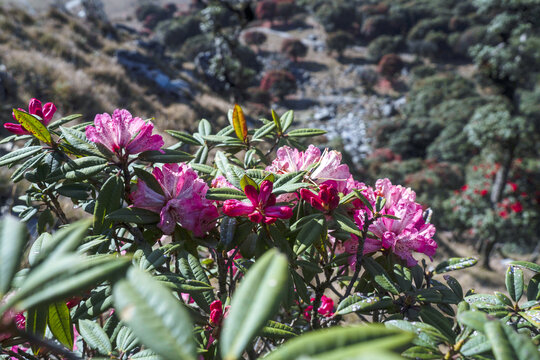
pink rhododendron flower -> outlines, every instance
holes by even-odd
[[[163,195],[153,190],[143,181],[138,180],[137,189],[132,195],[134,206],[156,212],[160,214],[160,222],[158,226],[165,234],[169,235],[173,233],[176,223],[191,231],[197,236],[202,236],[215,226],[216,219],[219,215],[215,205],[205,197],[208,187],[206,183],[198,177],[195,171],[187,164],[182,163],[178,164],[166,164],[161,168],[154,168],[153,174],[163,190]]]
[[[396,216],[398,220],[385,217],[378,218],[367,229],[377,237],[375,238],[365,238],[363,254],[367,254],[386,249],[391,251],[407,262],[407,266],[413,266],[418,263],[412,254],[415,252],[433,256],[438,246],[433,239],[435,228],[432,224],[426,224],[423,218],[422,206],[415,202],[417,194],[409,188],[394,185],[387,179],[381,179],[376,182],[375,188],[361,191],[374,209],[377,196],[383,197],[387,200],[380,214]],[[359,228],[363,230],[366,219],[371,219],[373,215],[363,204],[354,212],[354,220]],[[358,249],[358,240],[354,235],[344,243],[345,250],[350,254],[355,255]],[[349,263],[352,267],[356,261],[356,256],[350,256]]]
[[[321,304],[317,310],[317,312],[321,315],[325,317],[330,317],[334,315],[334,301],[330,298],[324,295],[321,298]],[[304,318],[308,321],[312,320],[311,319],[311,312],[313,309],[313,305],[310,305],[305,309],[304,314]],[[314,298],[309,299],[313,302],[316,299]]]
[[[91,142],[99,143],[112,152],[123,156],[129,154],[136,154],[144,151],[153,150],[159,150],[164,144],[162,137],[156,134],[152,136],[153,128],[153,123],[145,121],[138,117],[132,117],[131,113],[124,109],[115,109],[112,116],[106,113],[96,115],[94,121],[94,126],[86,126],[86,136]]]
[[[344,192],[348,182],[351,177],[348,166],[344,164],[341,164],[342,156],[340,152],[325,150],[321,155],[321,151],[316,147],[311,144],[305,152],[285,146],[282,147],[277,150],[277,156],[266,170],[278,174],[284,174],[293,172],[302,171],[310,169],[309,178],[317,184],[321,184],[329,180],[335,181],[338,192]]]
[[[210,323],[214,326],[219,326],[221,323],[224,317],[224,313],[222,303],[220,300],[216,300],[211,303],[210,308],[211,311],[210,316]]]
[[[253,222],[271,224],[275,222],[278,218],[283,219],[287,219],[293,216],[292,209],[286,206],[276,206],[276,196],[272,194],[273,182],[266,180],[261,183],[259,191],[253,186],[249,185],[245,186],[244,191],[250,203],[232,199],[226,200],[223,205],[223,210],[224,214],[231,217],[246,216]]]
[[[320,185],[318,194],[316,194],[310,190],[305,188],[300,190],[300,196],[313,207],[323,212],[329,212],[335,209],[339,204],[340,199],[336,184],[334,181],[328,181]]]
[[[37,100],[39,99],[32,98],[29,103],[29,108],[28,113],[30,114],[39,116],[41,118],[41,122],[46,126],[47,126],[54,115],[56,111],[56,107],[52,102],[46,103],[43,107],[41,101]],[[31,133],[20,124],[16,123],[7,123],[3,125],[7,130],[17,135],[26,135]],[[14,113],[12,117],[16,120]],[[20,108],[17,110],[26,111]]]
[[[214,179],[212,180],[211,187],[214,188],[235,188],[224,176],[220,175]]]

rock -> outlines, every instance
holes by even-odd
[[[397,112],[393,104],[391,103],[386,103],[381,106],[380,110],[383,117],[389,117],[395,115]]]
[[[313,116],[314,119],[318,121],[322,121],[329,120],[335,117],[336,113],[334,107],[324,107],[322,108],[316,109],[316,111]]]

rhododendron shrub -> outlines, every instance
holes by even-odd
[[[242,110],[237,104],[229,114],[230,125],[216,131],[208,120],[201,120],[195,133],[167,130],[177,142],[167,147],[152,122],[122,109],[95,116],[92,124],[74,124],[79,115],[53,120],[54,106],[32,99],[29,111],[13,110],[17,124],[7,125],[16,132],[2,142],[14,141],[16,149],[0,158],[0,165],[8,167],[13,181],[27,188],[14,209],[21,219],[8,216],[0,221],[0,357],[14,359],[58,358],[165,359],[198,359],[399,358],[501,358],[501,351],[522,360],[537,358],[539,295],[537,273],[525,287],[523,267],[540,274],[539,265],[517,261],[507,270],[507,294],[479,295],[462,289],[458,281],[445,273],[474,265],[475,258],[452,258],[433,264],[437,248],[435,227],[430,223],[429,204],[419,204],[414,190],[381,178],[371,185],[354,178],[338,151],[305,144],[305,139],[325,133],[319,130],[294,128],[292,111],[279,116],[272,110],[271,121],[262,119],[260,128],[249,129]],[[502,210],[517,214],[527,210],[514,197]],[[521,185],[510,183],[508,188],[517,195]],[[478,188],[478,197],[487,196]]]

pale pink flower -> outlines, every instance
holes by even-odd
[[[311,180],[319,185],[329,180],[335,181],[337,190],[343,193],[351,176],[347,165],[341,164],[342,158],[342,154],[334,150],[330,151],[326,150],[323,153],[316,147],[311,144],[305,152],[285,146],[282,147],[277,150],[277,156],[266,170],[277,174],[284,174],[293,172],[309,170],[308,175]]]
[[[244,190],[249,202],[244,202],[234,199],[226,200],[223,205],[223,211],[225,215],[232,217],[244,216],[249,218],[251,222],[271,224],[275,222],[278,218],[285,219],[292,217],[293,213],[291,208],[286,206],[276,206],[276,196],[272,194],[273,182],[266,180],[261,183],[258,191],[253,185],[246,185]]]
[[[56,111],[56,107],[52,102],[46,103],[43,107],[41,101],[37,100],[39,99],[32,98],[29,103],[29,108],[28,113],[30,114],[39,116],[43,125],[47,126],[54,115]],[[16,123],[6,123],[4,125],[5,129],[17,135],[26,135],[31,133],[20,124]],[[15,114],[13,114],[13,118],[16,120]],[[20,108],[17,110],[26,111]]]
[[[196,172],[188,165],[184,163],[178,164],[166,164],[161,168],[154,168],[153,174],[161,187],[164,195],[160,194],[153,190],[143,181],[138,180],[137,189],[132,195],[133,203],[135,207],[151,210],[160,214],[160,222],[158,226],[166,235],[173,234],[176,223],[191,231],[197,236],[202,236],[213,228],[219,215],[213,202],[205,198],[208,188],[207,184],[197,176]]]
[[[153,124],[149,121],[145,121],[138,117],[132,117],[129,111],[122,109],[115,109],[112,116],[106,113],[96,115],[94,121],[94,126],[86,126],[86,136],[91,142],[99,143],[112,152],[122,156],[130,154],[135,154],[150,150],[159,150],[164,144],[162,137],[157,134],[152,135],[153,129]]]

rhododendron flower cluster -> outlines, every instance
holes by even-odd
[[[329,180],[334,181],[336,189],[340,192],[344,192],[346,188],[348,180],[352,178],[347,165],[341,164],[342,156],[339,152],[326,150],[322,153],[316,146],[310,145],[305,152],[285,146],[278,149],[276,158],[265,170],[278,174],[284,174],[288,173],[308,170],[308,176],[310,180],[319,185]]]
[[[90,125],[86,127],[86,135],[89,140],[95,143],[99,143],[112,152],[123,156],[131,154],[135,154],[150,150],[159,150],[164,144],[162,137],[156,134],[152,135],[154,127],[150,121],[145,121],[138,117],[133,117],[129,111],[124,109],[115,109],[112,116],[106,113],[96,115],[94,121],[94,126]]]
[[[51,102],[47,103],[43,106],[40,100],[33,98],[29,101],[29,106],[28,113],[30,114],[39,116],[43,125],[47,126],[50,122],[54,115],[57,109],[55,105]],[[8,123],[4,124],[4,128],[13,133],[17,135],[27,135],[31,133],[20,124]],[[17,120],[14,114],[13,115],[13,119]],[[24,111],[24,109],[19,108],[18,110]]]
[[[336,182],[329,180],[319,186],[319,191],[317,195],[312,191],[308,189],[300,189],[300,196],[306,201],[313,207],[323,212],[329,212],[335,209],[339,204],[340,199],[339,194],[337,188]]]
[[[276,206],[276,196],[272,194],[273,184],[270,180],[264,180],[260,185],[258,190],[252,185],[246,185],[244,191],[248,199],[249,203],[233,199],[226,200],[223,205],[223,211],[225,215],[233,217],[244,216],[248,217],[252,222],[259,223],[271,224],[280,219],[287,219],[291,217],[293,213],[291,208],[286,206]]]
[[[208,186],[188,164],[181,163],[179,164],[165,164],[161,169],[156,167],[152,173],[161,187],[161,193],[151,188],[143,181],[139,180],[137,184],[137,189],[132,195],[133,203],[135,207],[146,209],[160,214],[159,228],[166,234],[172,234],[177,223],[191,231],[197,236],[202,236],[213,228],[219,215],[216,207],[212,201],[205,199]]]
[[[366,237],[364,244],[363,253],[367,254],[381,250],[389,250],[407,262],[407,266],[413,266],[417,264],[417,260],[413,257],[413,253],[422,253],[431,257],[436,253],[437,245],[433,239],[435,232],[435,227],[425,222],[423,216],[423,210],[421,205],[415,202],[417,194],[409,188],[405,188],[399,185],[394,185],[387,179],[381,179],[376,182],[375,188],[364,189],[363,193],[374,209],[378,196],[385,199],[384,207],[380,210],[380,215],[389,215],[390,217],[380,216],[369,225],[368,230],[378,238]],[[355,211],[355,220],[360,229],[363,229],[366,218],[372,218],[364,206]],[[345,251],[355,255],[358,247],[358,238],[354,235],[344,243]],[[356,260],[356,256],[351,256],[348,262],[352,265]]]

